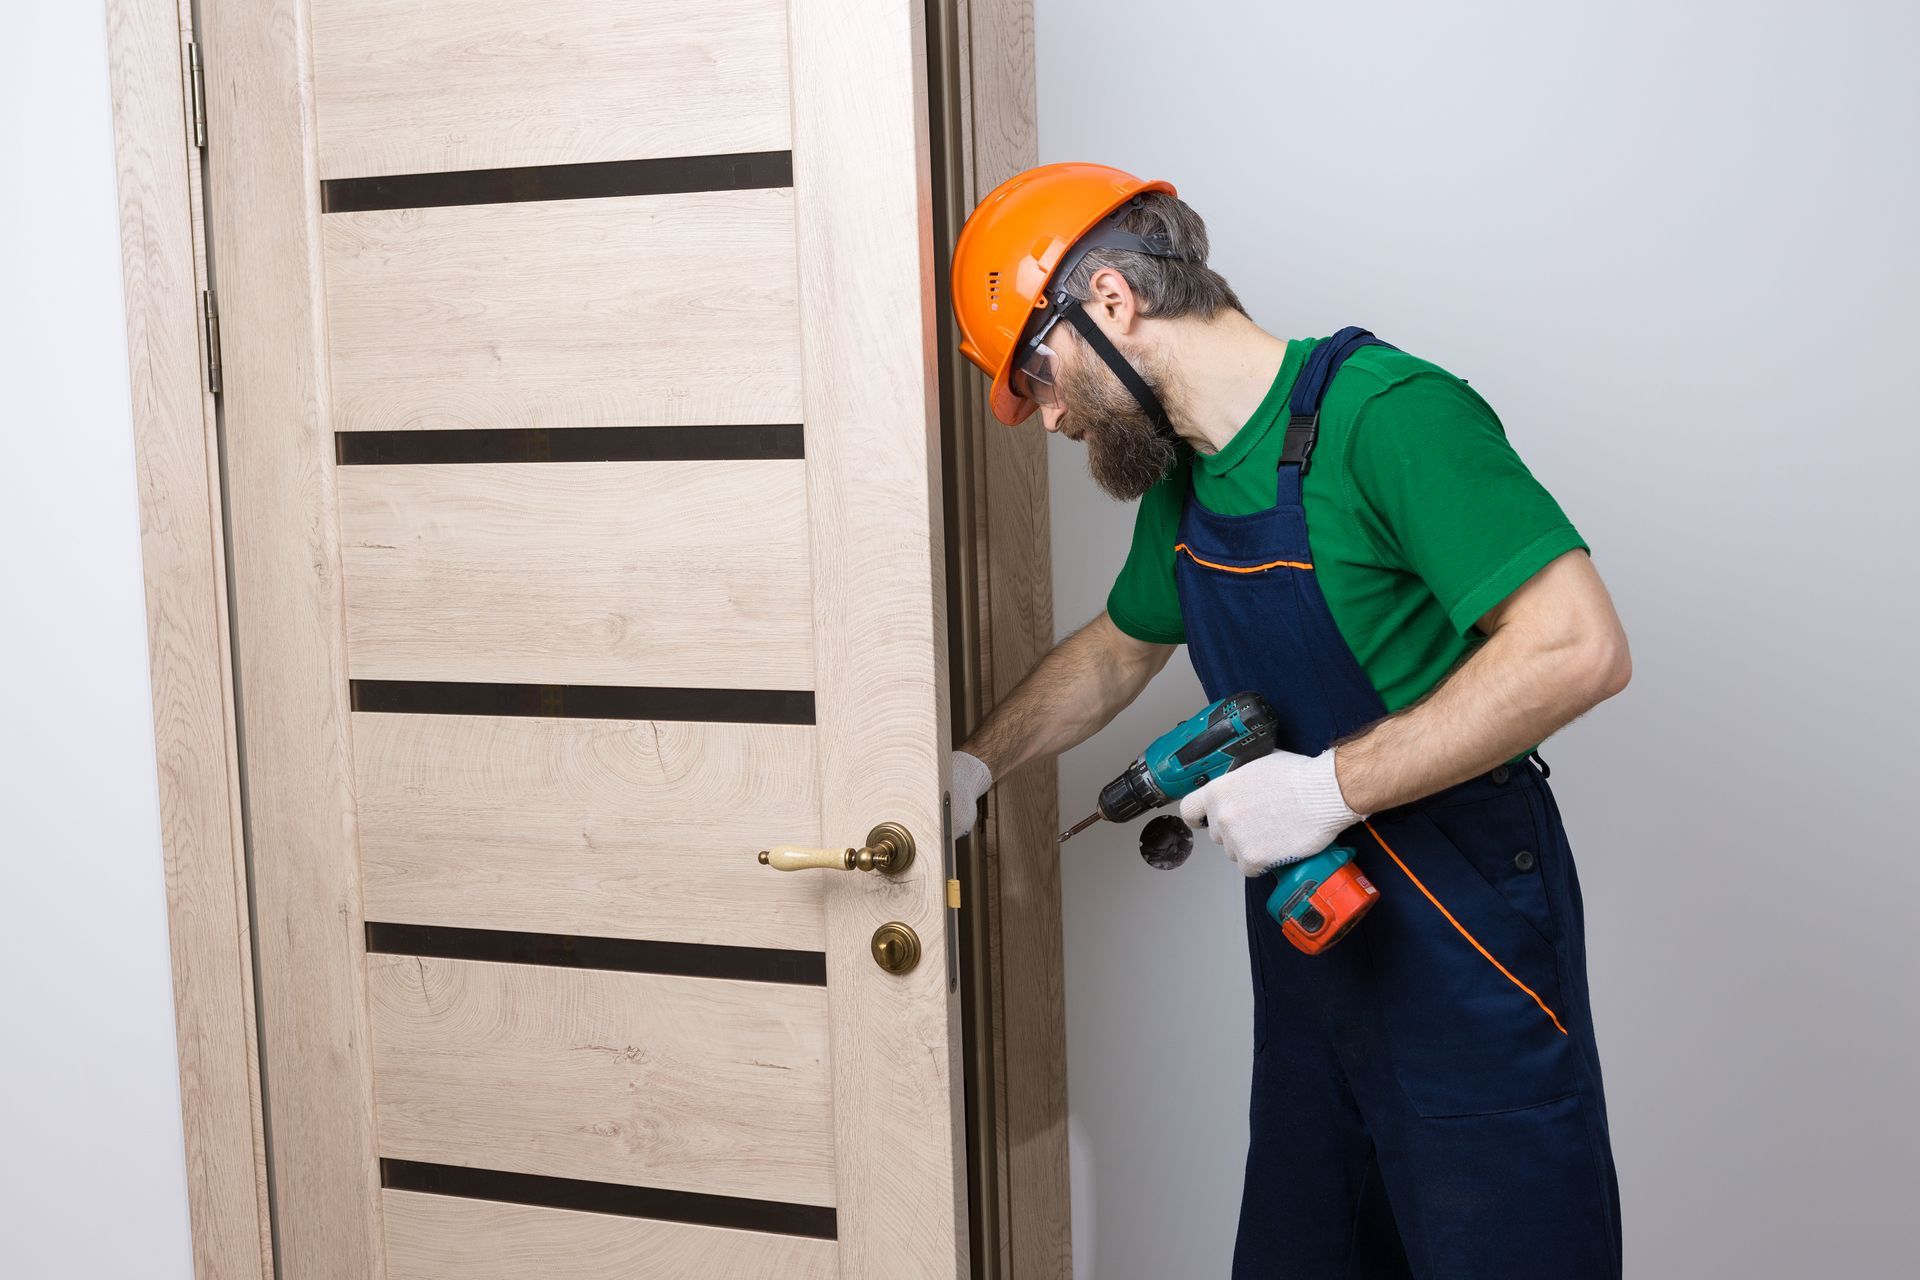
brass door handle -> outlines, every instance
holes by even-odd
[[[916,850],[910,833],[898,823],[883,822],[870,830],[864,847],[835,849],[785,845],[759,851],[758,862],[782,871],[795,871],[809,869],[829,869],[875,871],[885,874],[898,874],[911,865]]]

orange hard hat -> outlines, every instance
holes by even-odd
[[[953,309],[962,337],[960,352],[992,379],[990,405],[997,419],[1012,426],[1025,420],[1036,406],[1012,390],[1010,378],[1017,347],[1034,311],[1048,305],[1044,289],[1074,244],[1121,206],[1142,192],[1177,194],[1172,183],[1145,181],[1118,169],[1093,163],[1063,162],[1035,167],[1006,180],[978,204],[960,233],[953,255],[951,287]]]

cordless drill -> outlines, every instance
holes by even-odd
[[[1190,794],[1214,778],[1273,751],[1277,719],[1270,704],[1257,692],[1244,692],[1219,700],[1155,739],[1141,755],[1101,791],[1096,812],[1060,835],[1062,842],[1097,821],[1125,822]],[[1294,947],[1310,955],[1324,951],[1347,933],[1373,906],[1378,892],[1354,862],[1354,850],[1332,845],[1317,854],[1280,868],[1266,907]],[[1143,852],[1155,866],[1177,867],[1191,851],[1191,831],[1181,820],[1164,816],[1149,824],[1148,837],[1161,842],[1157,855],[1143,843]]]

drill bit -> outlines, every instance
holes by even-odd
[[[1059,843],[1063,843],[1076,834],[1082,831],[1096,822],[1101,820],[1103,815],[1097,811],[1063,832],[1058,838]]]

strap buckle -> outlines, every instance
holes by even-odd
[[[1311,456],[1317,442],[1318,410],[1311,414],[1296,414],[1291,416],[1285,432],[1280,465],[1298,465],[1303,476],[1309,471]]]

